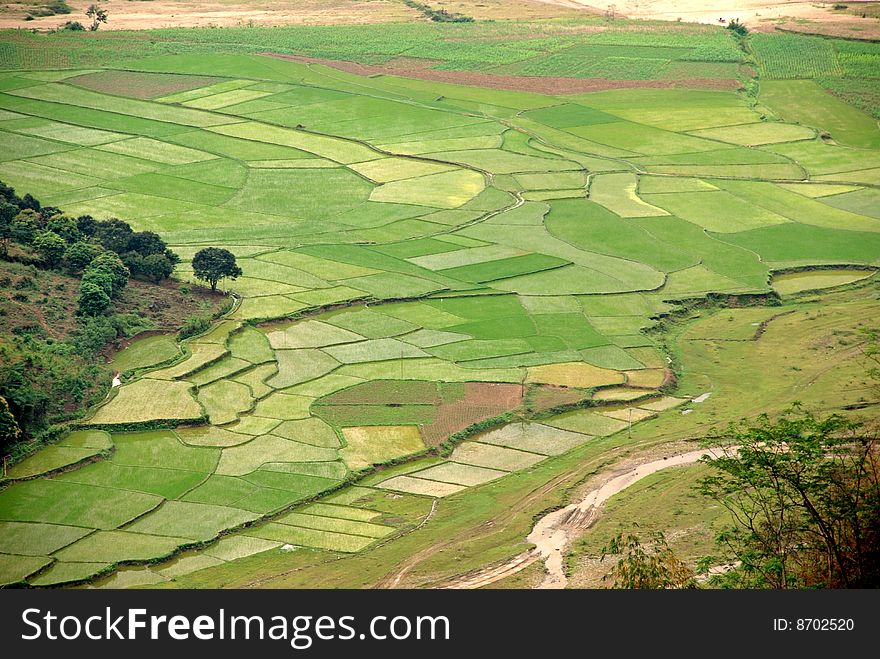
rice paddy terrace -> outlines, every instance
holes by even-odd
[[[184,259],[177,276],[191,277],[187,260],[204,245],[222,246],[235,253],[245,275],[229,285],[240,303],[208,333],[180,343],[154,336],[116,355],[125,383],[75,432],[10,469],[11,483],[0,492],[0,583],[47,586],[81,582],[103,574],[111,586],[154,584],[251,561],[252,577],[271,562],[292,568],[383,551],[406,539],[495,509],[489,521],[503,513],[512,485],[530,480],[546,499],[567,464],[596,464],[648,428],[680,438],[721,417],[680,414],[706,383],[688,369],[701,355],[676,354],[687,374],[677,386],[670,357],[648,329],[689,299],[770,293],[772,280],[782,293],[869,282],[880,259],[880,133],[874,118],[826,92],[812,79],[791,80],[768,59],[754,64],[769,71],[757,97],[728,90],[650,87],[557,96],[384,75],[361,76],[324,66],[243,53],[162,55],[85,68],[16,70],[0,74],[0,179],[74,215],[124,218],[137,229],[157,231]],[[781,310],[761,306],[708,326],[708,339],[744,341]],[[484,563],[518,553],[505,544],[485,544]],[[851,317],[867,323],[877,308],[862,300]],[[538,76],[555,62],[552,53],[533,65]]]

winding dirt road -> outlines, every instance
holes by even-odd
[[[548,572],[539,589],[563,589],[567,584],[567,578],[564,572],[563,558],[570,543],[595,522],[603,505],[609,499],[640,480],[665,468],[692,464],[708,453],[704,448],[671,457],[660,459],[614,472],[598,487],[592,490],[580,501],[544,515],[536,524],[527,539],[535,548],[508,560],[456,578],[444,584],[440,588],[473,589],[487,586],[514,574],[538,561],[543,561]]]

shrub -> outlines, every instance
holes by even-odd
[[[89,266],[89,270],[94,269],[99,269],[104,270],[109,274],[112,284],[112,294],[116,296],[127,284],[130,273],[128,269],[121,260],[118,255],[105,251],[96,257]]]
[[[65,255],[67,248],[67,244],[63,238],[57,234],[51,231],[43,231],[38,233],[33,241],[33,248],[38,252],[45,262],[50,268],[56,268],[61,262]]]
[[[727,24],[727,29],[742,37],[746,36],[749,32],[748,28],[736,18],[735,18]]]
[[[36,237],[38,230],[38,226],[37,219],[32,216],[36,213],[20,212],[11,223],[10,228],[10,236],[13,241],[24,245],[28,245],[32,244]]]
[[[100,245],[83,242],[76,242],[68,247],[64,255],[64,266],[73,274],[78,274],[85,270],[93,261],[97,257],[104,251]]]
[[[87,29],[78,21],[66,21],[58,30],[65,31],[72,31],[77,32],[84,31]]]
[[[81,286],[78,298],[78,314],[84,316],[96,316],[101,314],[109,308],[111,304],[111,299],[104,289],[99,284],[84,280]]]
[[[163,253],[156,253],[148,256],[143,259],[143,263],[141,275],[157,284],[161,281],[170,277],[174,269],[174,265]]]
[[[76,219],[61,215],[57,215],[48,220],[46,226],[47,230],[51,231],[61,237],[68,243],[74,243],[80,239],[80,234]]]
[[[210,318],[202,316],[193,315],[187,319],[181,328],[178,334],[180,339],[188,338],[202,333],[206,331],[210,328],[212,323]]]
[[[81,286],[92,284],[100,288],[108,297],[112,296],[114,292],[113,279],[112,274],[107,270],[103,268],[98,268],[91,266],[83,273],[81,281]]]

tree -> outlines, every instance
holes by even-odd
[[[601,561],[609,554],[623,554],[609,574],[603,577],[603,581],[611,581],[611,587],[617,589],[661,589],[694,587],[694,575],[690,568],[674,555],[661,532],[651,532],[649,545],[643,545],[639,537],[635,534],[623,532],[613,538],[607,547],[603,547]]]
[[[145,257],[155,254],[162,254],[166,249],[166,244],[158,234],[150,231],[134,232],[130,238],[127,245],[127,251],[134,251]]]
[[[720,585],[736,587],[880,587],[880,447],[876,430],[836,414],[819,419],[797,405],[774,420],[764,414],[755,421],[731,425],[722,436],[720,455],[702,459],[716,472],[700,482],[701,491],[724,505],[733,515],[734,526],[719,536],[719,545],[724,549],[726,562],[738,566],[713,580]]]
[[[99,28],[101,23],[106,23],[108,19],[108,12],[100,7],[96,4],[91,4],[86,11],[86,15],[92,21],[89,27],[89,31],[97,31]]]
[[[235,279],[242,275],[242,270],[236,263],[235,256],[227,250],[219,248],[209,247],[201,250],[195,254],[192,262],[194,273],[197,278],[210,283],[212,291],[216,291],[217,283],[224,278]]]
[[[130,274],[129,270],[115,253],[104,251],[95,258],[90,264],[89,269],[98,269],[103,270],[109,274],[112,282],[112,295],[116,295],[127,285]]]
[[[81,286],[78,298],[78,314],[84,316],[98,316],[111,306],[111,300],[103,288],[96,284],[88,281],[84,281]]]
[[[49,220],[45,226],[48,230],[58,235],[68,243],[73,243],[80,239],[80,232],[78,227],[77,220],[63,215],[57,215]]]
[[[55,269],[61,262],[67,249],[67,244],[63,238],[57,234],[51,231],[42,231],[36,235],[32,246],[38,252],[49,267]]]
[[[129,225],[130,224],[118,219],[114,218],[109,220],[98,221],[94,235],[95,239],[106,249],[121,254],[128,250],[128,244],[134,232]]]
[[[14,217],[19,213],[19,208],[15,205],[0,199],[0,254],[6,256],[8,252],[8,247],[12,234],[11,227]]]
[[[103,248],[99,245],[80,241],[73,244],[68,247],[64,255],[64,265],[71,273],[76,274],[80,273],[88,267],[96,257],[103,253]]]
[[[22,197],[19,205],[23,210],[26,209],[37,211],[41,210],[41,205],[39,201],[32,196],[29,192]]]
[[[102,289],[108,297],[112,297],[114,293],[113,280],[113,276],[108,270],[103,268],[90,266],[83,274],[81,280],[81,285],[92,284]]]
[[[144,257],[136,251],[129,251],[131,252],[126,252],[120,255],[120,258],[123,263],[128,269],[132,277],[140,276],[144,269]]]
[[[36,237],[38,229],[38,222],[33,211],[26,210],[19,212],[10,225],[10,236],[13,241],[25,245],[30,245]]]
[[[77,227],[81,235],[87,238],[90,238],[94,236],[98,229],[98,223],[91,215],[84,215],[78,217],[76,221],[77,223]]]
[[[16,420],[11,411],[7,399],[0,394],[0,452],[5,452],[21,439],[22,435],[21,430]]]
[[[157,284],[171,276],[174,269],[174,264],[161,253],[156,253],[143,258],[141,269],[142,275]]]

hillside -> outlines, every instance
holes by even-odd
[[[134,231],[158,235],[181,259],[174,274],[182,283],[192,279],[191,259],[208,244],[233,252],[243,275],[224,284],[242,303],[207,331],[179,342],[148,337],[117,356],[130,376],[99,406],[82,406],[77,431],[14,467],[0,500],[0,523],[35,534],[0,546],[4,584],[53,587],[90,581],[103,586],[465,587],[502,583],[545,585],[530,534],[540,513],[581,502],[613,471],[689,454],[713,429],[744,417],[780,414],[797,399],[820,414],[875,417],[878,400],[864,356],[877,316],[880,257],[880,138],[873,92],[880,74],[878,44],[787,34],[737,34],[720,26],[606,19],[531,22],[414,23],[39,34],[9,31],[0,62],[0,178],[75,217],[125,218]],[[597,547],[576,524],[557,557],[571,549],[572,584],[588,585]],[[693,568],[720,518],[701,514],[701,499],[688,506],[699,529],[675,546]],[[683,498],[671,470],[633,490],[636,503],[652,498],[642,488],[666,484],[677,501]],[[170,321],[184,310],[175,303],[155,311],[155,323]],[[633,513],[609,499],[610,526]],[[186,305],[195,301],[176,285],[161,290]],[[657,524],[680,531],[679,520],[657,513]]]

